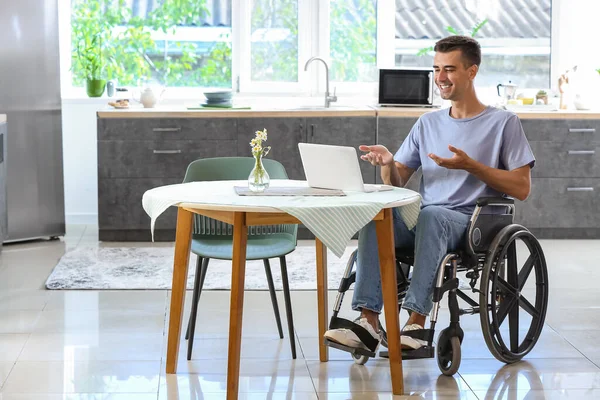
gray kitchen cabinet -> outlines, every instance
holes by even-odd
[[[103,241],[151,241],[150,219],[142,207],[142,197],[144,192],[155,187],[182,182],[188,165],[196,159],[214,157],[237,156],[237,119],[233,118],[98,118],[98,211],[99,239]],[[176,221],[176,208],[172,207],[158,218],[155,230],[155,241],[173,241],[175,237]]]
[[[273,147],[268,157],[280,161],[285,167],[290,179],[305,180],[303,168],[298,148],[300,142],[351,146],[358,150],[359,145],[376,143],[384,145],[393,153],[397,151],[418,119],[414,117],[371,116],[283,117],[245,116],[241,118],[98,118],[98,184],[99,238],[106,241],[150,240],[150,220],[141,206],[142,193],[151,188],[181,182],[188,164],[198,158],[234,156],[251,156],[250,141],[258,130],[268,129],[267,145]],[[520,119],[536,159],[536,165],[532,171],[532,192],[526,201],[516,201],[516,222],[528,227],[538,238],[600,238],[600,214],[596,213],[600,206],[600,120],[588,119]],[[155,240],[174,240],[176,221],[176,208],[171,208],[158,218]],[[367,163],[359,161],[365,183],[381,183],[380,171]],[[302,239],[314,237],[305,227],[300,226],[298,237]]]
[[[400,147],[405,138],[407,137],[418,118],[414,117],[377,117],[377,143],[385,146],[391,152],[395,154]],[[382,184],[380,168],[376,167],[376,183]]]
[[[600,228],[600,215],[597,211],[600,207],[600,178],[534,178],[532,182],[532,190],[529,198],[524,202],[517,202],[515,221],[529,228],[571,229],[573,231],[580,229]]]
[[[354,147],[357,151],[357,156],[364,154],[359,150],[359,146],[365,144],[375,144],[377,128],[376,123],[376,117],[370,117],[333,117],[306,118],[307,136],[307,142],[313,143]],[[364,183],[375,183],[375,167],[369,163],[359,160],[360,167]]]
[[[124,179],[100,179],[98,185],[99,241],[151,241],[150,218],[142,207],[142,196],[147,190],[161,186],[181,183],[184,177],[179,178],[146,178]],[[155,229],[155,241],[173,241],[175,236],[177,208],[171,207],[157,218]]]
[[[203,140],[108,140],[98,141],[98,157],[102,159],[103,163],[99,164],[98,174],[100,178],[139,178],[178,177],[183,178],[188,165],[193,161],[202,158],[221,157],[235,155],[237,140],[221,140],[207,139]]]
[[[521,119],[521,123],[526,136],[529,141],[542,141],[579,143],[594,142],[600,142],[600,120],[590,119]]]
[[[600,120],[588,119],[521,119],[521,123],[536,160],[536,164],[532,170],[531,191],[530,196],[524,201],[516,201],[516,212],[515,221],[527,227],[539,238],[600,238],[600,217],[597,211],[600,204],[600,164],[598,156],[600,152]]]
[[[237,132],[237,118],[99,118],[98,123],[98,140],[236,140]]]
[[[536,164],[531,172],[532,177],[600,177],[600,142],[593,143],[546,141],[531,141],[530,145],[536,159]]]
[[[255,132],[266,128],[268,137],[263,146],[271,146],[271,150],[267,157],[278,161],[283,164],[290,179],[299,180],[305,180],[303,168],[298,148],[298,143],[306,141],[306,125],[305,118],[299,117],[282,118],[274,117],[258,117],[254,118],[238,118],[237,155],[250,157],[252,156],[250,142],[255,136]]]

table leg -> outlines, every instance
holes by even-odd
[[[229,340],[228,351],[227,388],[227,400],[238,399],[241,342],[242,338],[243,305],[244,295],[245,272],[247,237],[246,212],[234,212],[233,248],[232,267],[232,280],[231,289],[230,312]]]
[[[329,349],[324,343],[324,335],[328,326],[328,294],[327,271],[327,249],[317,237],[316,242],[317,294],[318,307],[318,329],[319,353],[320,361],[324,362],[328,361]]]
[[[397,293],[397,279],[396,274],[394,240],[392,209],[384,209],[384,219],[376,221],[376,230],[379,250],[380,268],[386,325],[390,367],[393,395],[403,395],[403,376],[400,340],[399,311]]]
[[[176,373],[181,328],[185,297],[190,251],[193,213],[182,208],[178,208],[173,273],[169,323],[166,368],[166,373],[171,374]]]

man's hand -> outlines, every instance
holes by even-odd
[[[472,159],[463,151],[449,144],[448,149],[454,153],[453,158],[441,158],[431,152],[428,156],[440,166],[450,169],[459,169],[468,170],[472,165]]]
[[[360,145],[359,149],[364,152],[368,152],[367,154],[361,155],[361,159],[369,162],[375,166],[387,166],[393,164],[393,155],[385,146],[381,145],[371,145],[373,146]]]

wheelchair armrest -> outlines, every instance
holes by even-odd
[[[483,207],[490,205],[513,205],[514,203],[514,199],[510,198],[500,197],[479,197],[476,202],[477,207],[478,206]]]

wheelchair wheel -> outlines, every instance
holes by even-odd
[[[454,336],[450,337],[448,334],[448,329],[446,328],[440,332],[437,343],[436,352],[438,367],[443,374],[447,376],[452,376],[458,371],[461,361],[461,344],[458,336]]]
[[[364,365],[369,360],[369,356],[360,355],[352,353],[352,357],[356,365]]]
[[[546,263],[541,246],[533,234],[521,225],[513,224],[502,229],[494,239],[489,249],[481,278],[480,289],[480,317],[484,339],[492,355],[500,361],[507,363],[512,363],[520,360],[533,349],[542,332],[547,309],[548,297],[548,276]]]

